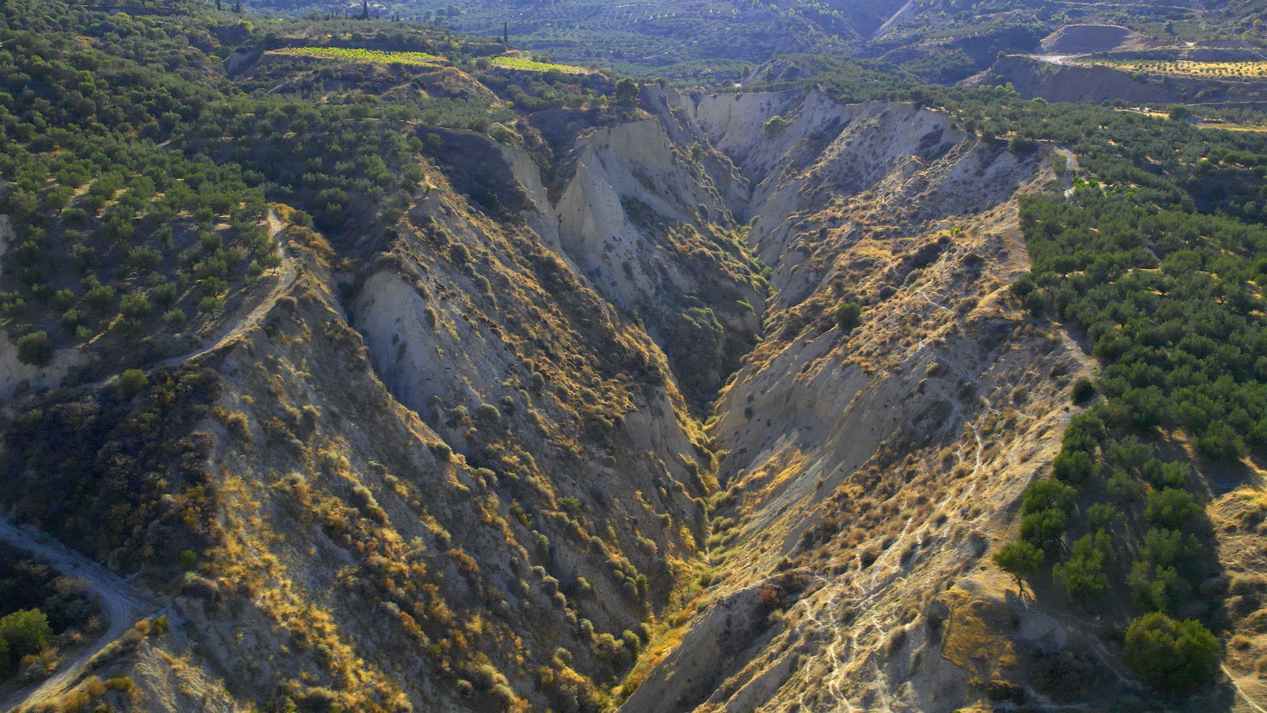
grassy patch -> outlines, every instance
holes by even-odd
[[[293,47],[275,50],[271,50],[269,54],[284,56],[343,61],[348,62],[372,64],[388,64],[414,66],[433,66],[446,62],[445,57],[421,52],[405,51],[394,52],[353,48],[325,47]]]
[[[1197,124],[1198,128],[1244,133],[1267,133],[1267,124],[1258,125],[1237,123],[1221,122],[1204,122]]]
[[[582,75],[594,73],[589,69],[576,66],[536,61],[525,57],[513,55],[504,55],[492,58],[490,62],[494,67],[516,71],[536,72],[540,73],[557,72],[572,75]]]

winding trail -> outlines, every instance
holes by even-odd
[[[109,623],[105,631],[72,659],[63,663],[55,674],[31,688],[21,689],[0,702],[0,710],[11,711],[52,703],[69,689],[85,671],[92,658],[141,619],[160,612],[162,607],[147,594],[92,560],[69,549],[45,535],[18,526],[0,515],[0,541],[46,562],[63,575],[83,581],[97,598]]]
[[[1220,664],[1220,668],[1234,689],[1238,697],[1242,699],[1249,707],[1258,713],[1267,713],[1267,709],[1256,702],[1244,691],[1240,684],[1240,679],[1224,664]]]
[[[200,347],[188,352],[168,357],[144,367],[146,371],[162,369],[189,362],[221,349],[260,325],[281,297],[289,291],[298,280],[299,272],[296,261],[287,251],[280,239],[281,233],[288,225],[277,216],[274,210],[270,208],[266,217],[270,237],[274,239],[280,259],[275,285],[253,308],[239,319],[227,319],[217,332]],[[114,381],[117,377],[112,375],[101,380],[68,388],[69,393],[78,394],[100,390]]]
[[[281,258],[276,283],[267,296],[239,320],[226,322],[215,336],[203,347],[184,354],[169,357],[158,362],[151,367],[155,369],[168,367],[196,359],[221,348],[258,326],[281,298],[297,282],[298,270],[294,260],[287,252],[279,238],[282,232],[288,226],[276,214],[274,210],[270,208],[266,216],[269,235],[277,244],[276,248]]]
[[[71,550],[43,534],[20,527],[0,515],[0,541],[48,563],[61,574],[83,581],[98,600],[109,623],[105,631],[71,660],[63,662],[55,674],[34,686],[18,690],[0,702],[0,710],[10,712],[53,703],[71,688],[85,672],[92,658],[141,619],[161,613],[169,613],[152,597],[94,561]],[[268,233],[276,241],[281,260],[275,284],[264,298],[239,319],[229,321],[200,348],[161,360],[148,368],[160,369],[191,361],[223,348],[260,325],[281,297],[295,285],[299,274],[296,262],[287,252],[279,237],[287,225],[271,208],[267,215]],[[109,384],[108,380],[80,386],[76,390],[95,390]]]

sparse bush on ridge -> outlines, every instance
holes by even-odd
[[[843,335],[848,336],[857,327],[860,322],[861,312],[861,306],[855,302],[847,302],[838,306],[833,314],[833,318],[837,327]]]
[[[791,126],[791,121],[784,116],[776,115],[769,118],[763,125],[763,130],[766,136],[771,138],[779,136]]]

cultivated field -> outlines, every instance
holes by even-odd
[[[421,52],[395,52],[353,48],[323,47],[295,47],[272,50],[268,54],[285,56],[375,64],[389,64],[419,66],[432,66],[446,62],[445,58],[439,56]]]
[[[1267,61],[1242,61],[1210,62],[1183,60],[1088,60],[1078,63],[1093,66],[1103,66],[1134,73],[1205,78],[1210,79],[1239,79],[1256,80],[1267,79]]]
[[[576,66],[536,61],[525,57],[513,55],[505,55],[492,58],[491,63],[494,67],[517,71],[538,72],[542,73],[555,72],[572,75],[591,74],[592,70]]]

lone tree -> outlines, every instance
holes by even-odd
[[[1022,539],[1011,542],[995,553],[993,560],[999,567],[1010,574],[1015,580],[1019,593],[1023,595],[1025,590],[1024,580],[1033,576],[1038,573],[1044,561],[1044,553],[1041,549],[1027,541]]]
[[[615,97],[617,105],[626,109],[631,109],[635,107],[637,103],[638,93],[638,86],[632,79],[624,78],[619,81],[615,88]]]
[[[842,304],[837,307],[833,316],[837,326],[843,335],[848,335],[859,325],[862,311],[860,304],[850,301]]]
[[[47,333],[43,331],[37,331],[25,335],[17,341],[17,347],[18,357],[21,362],[30,365],[41,367],[47,366],[52,360],[54,353],[53,347]]]

